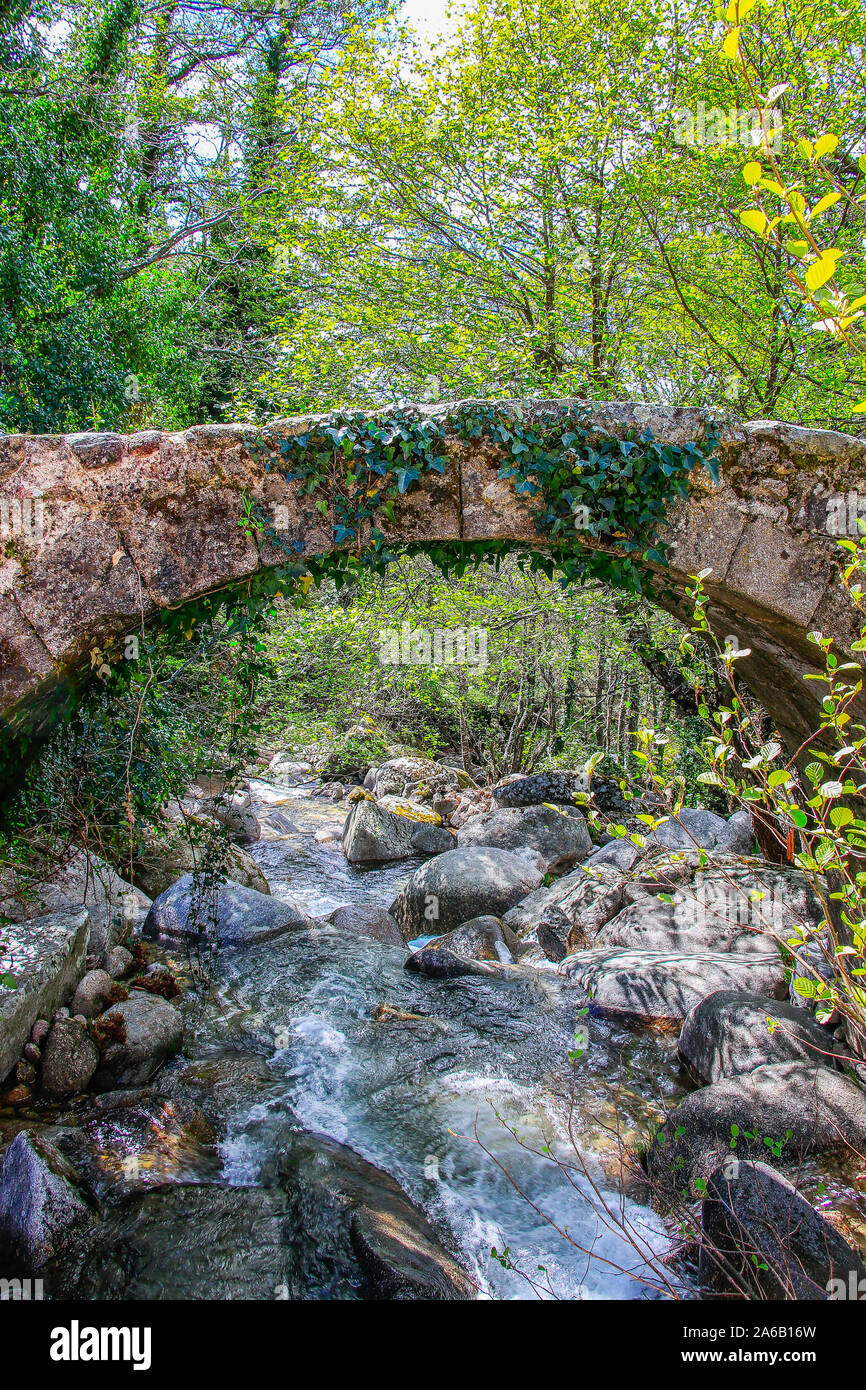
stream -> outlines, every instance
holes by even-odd
[[[311,927],[213,957],[208,988],[194,988],[184,997],[185,1047],[145,1092],[81,1098],[48,1129],[104,1201],[107,1215],[95,1248],[82,1244],[75,1267],[60,1267],[51,1295],[102,1299],[359,1298],[364,1293],[319,1251],[329,1240],[327,1202],[292,1208],[280,1165],[288,1147],[336,1140],[396,1180],[477,1284],[478,1298],[645,1299],[665,1296],[646,1260],[671,1250],[671,1234],[621,1167],[623,1146],[641,1142],[688,1088],[677,1062],[675,1037],[583,1015],[583,994],[551,965],[510,971],[499,978],[472,976],[436,980],[404,970],[405,951],[327,923],[324,916],[343,904],[388,907],[421,860],[362,869],[349,865],[333,832],[343,826],[347,807],[311,796],[312,789],[250,783],[263,837],[250,848],[277,898],[289,899],[318,921]],[[586,1029],[585,1052],[574,1065],[568,1058],[577,1025]],[[166,957],[179,974],[189,973],[189,961],[180,949]],[[697,1290],[677,1283],[680,1296],[698,1297]]]
[[[551,966],[500,981],[474,977],[437,981],[404,971],[405,952],[324,923],[220,958],[221,1009],[199,1012],[187,1028],[186,1053],[206,1057],[236,1032],[267,1052],[271,1084],[266,1098],[238,1110],[221,1145],[222,1180],[247,1185],[259,1182],[290,1115],[300,1127],[338,1139],[392,1175],[438,1226],[487,1297],[535,1297],[525,1279],[493,1258],[490,1250],[508,1248],[511,1259],[554,1297],[628,1299],[653,1295],[638,1276],[646,1272],[634,1249],[603,1215],[602,1199],[632,1222],[639,1240],[656,1253],[668,1248],[663,1222],[648,1208],[629,1202],[619,1193],[616,1116],[626,1138],[642,1133],[683,1091],[672,1040],[588,1019],[589,1045],[576,1070],[567,1059],[582,998]],[[265,837],[251,849],[277,897],[289,898],[316,917],[344,904],[388,907],[421,860],[364,870],[348,865],[338,843],[317,844],[314,832],[343,827],[346,809],[298,791],[253,782],[253,806],[262,821]],[[573,1085],[572,1123],[589,1175],[577,1174],[567,1129]],[[571,1183],[543,1148],[572,1163]],[[549,1222],[569,1231],[570,1245]]]

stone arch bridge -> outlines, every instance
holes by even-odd
[[[202,425],[179,433],[95,434],[0,437],[0,728],[8,746],[23,734],[39,734],[57,686],[87,678],[93,650],[137,630],[160,610],[242,582],[264,567],[286,563],[285,551],[238,526],[244,497],[267,509],[278,507],[286,537],[316,556],[334,548],[329,519],[309,523],[295,484],[267,471],[247,444],[258,432],[272,441],[310,428],[308,418],[278,421],[259,432],[247,425]],[[837,533],[846,527],[855,534],[859,495],[866,515],[866,442],[838,433],[769,421],[728,421],[721,430],[721,476],[716,486],[703,468],[691,474],[688,499],[674,501],[663,536],[672,544],[662,603],[679,618],[691,616],[685,593],[689,575],[708,568],[709,620],[718,636],[734,635],[753,654],[737,668],[789,741],[797,743],[814,729],[822,686],[801,678],[815,668],[811,629],[833,635],[842,649],[856,636],[853,610],[839,587]],[[419,408],[446,424],[446,472],[428,475],[396,505],[395,525],[383,528],[390,542],[509,541],[544,548],[532,516],[533,503],[496,476],[502,459],[488,440],[468,444],[447,428],[455,404]],[[610,433],[649,428],[658,440],[678,444],[701,439],[710,419],[704,410],[615,403],[591,406],[590,423]],[[565,400],[543,404],[564,413],[583,403]],[[496,401],[497,408],[531,413],[533,406]]]

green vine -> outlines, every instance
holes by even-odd
[[[444,573],[460,572],[475,559],[520,550],[530,565],[551,575],[560,570],[563,584],[594,579],[636,592],[644,592],[645,562],[666,565],[666,544],[655,537],[672,496],[686,496],[688,476],[701,463],[718,481],[717,430],[709,425],[703,440],[680,445],[659,443],[649,430],[631,431],[622,439],[593,427],[589,411],[538,407],[529,415],[493,404],[466,403],[449,416],[431,419],[413,408],[395,409],[374,418],[358,413],[335,415],[299,434],[280,439],[277,446],[260,436],[246,440],[246,448],[270,472],[276,468],[311,501],[304,518],[312,526],[330,520],[335,551],[325,557],[305,557],[303,541],[286,542],[259,506],[245,499],[240,523],[249,534],[255,529],[292,558],[294,575],[333,576],[339,584],[352,566],[383,569],[395,558],[378,523],[381,516],[395,526],[394,503],[430,473],[445,474],[445,439],[450,425],[465,444],[484,437],[505,455],[498,477],[513,481],[516,493],[541,498],[534,525],[546,544],[542,553],[522,543],[492,542],[401,546],[401,551],[423,550]],[[362,550],[362,535],[365,522],[370,524],[370,547]]]

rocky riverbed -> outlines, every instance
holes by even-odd
[[[686,812],[635,855],[623,840],[597,849],[564,789],[523,787],[494,797],[460,785],[448,768],[433,788],[386,763],[363,789],[317,781],[307,769],[284,762],[256,781],[233,823],[247,882],[226,885],[208,899],[204,934],[195,929],[192,881],[181,875],[136,907],[132,952],[103,940],[96,960],[69,897],[56,901],[53,953],[28,963],[29,1000],[4,1027],[10,1059],[35,1047],[28,1081],[7,1079],[0,1114],[0,1223],[8,1272],[39,1272],[53,1296],[148,1298],[604,1298],[701,1297],[716,1277],[693,1241],[681,1246],[676,1203],[729,1242],[734,1198],[718,1176],[732,1152],[743,1165],[741,1195],[755,1189],[788,1215],[802,1201],[813,1216],[810,1252],[794,1252],[809,1297],[846,1262],[859,1269],[856,1248],[866,1228],[866,1099],[837,1027],[792,1004],[779,944],[814,910],[800,876],[758,860],[744,821]],[[737,1208],[737,1233],[763,1240],[744,1195]],[[94,1065],[82,1085],[62,1078],[80,1052]],[[771,1259],[767,1278],[784,1277],[789,1248]],[[124,977],[129,998],[112,1002],[113,983]],[[26,920],[15,929],[22,944],[37,934]]]

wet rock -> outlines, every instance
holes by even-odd
[[[560,872],[568,869],[591,852],[592,842],[583,816],[576,810],[571,814],[564,814],[549,806],[534,805],[497,810],[471,817],[458,831],[457,843],[460,848],[483,845],[509,850],[517,850],[527,847],[534,849],[542,856],[542,872]]]
[[[806,1013],[786,1003],[747,993],[721,990],[710,994],[692,1009],[686,1017],[678,1045],[679,1058],[700,1082],[715,1082],[725,1078],[749,1073],[759,1066],[792,1061],[807,1061],[815,1064],[832,1065],[833,1041],[831,1034]]]
[[[243,946],[270,939],[288,931],[308,929],[312,921],[295,906],[233,882],[214,885],[195,898],[193,877],[187,873],[156,899],[144,923],[143,934],[146,939],[180,939],[214,941],[226,946]]]
[[[405,943],[396,920],[383,909],[354,906],[346,906],[335,909],[326,919],[341,930],[353,932],[376,940],[385,945],[404,947]]]
[[[679,954],[609,947],[585,950],[569,956],[559,970],[578,983],[591,998],[593,1011],[601,1015],[625,1020],[679,1022],[706,996],[719,989],[745,991],[781,999],[787,983],[779,954],[741,956],[721,953]]]
[[[850,1297],[851,1279],[856,1292],[859,1279],[866,1278],[866,1270],[860,1257],[837,1230],[816,1211],[786,1178],[764,1163],[745,1160],[719,1168],[709,1177],[701,1215],[702,1237],[701,1266],[705,1281],[730,1290],[731,1283],[719,1269],[720,1258],[741,1288],[756,1290],[758,1297],[774,1300],[815,1300]]]
[[[180,1048],[183,1037],[183,1025],[180,1013],[173,1005],[156,995],[136,993],[127,1000],[113,1006],[102,1017],[101,1022],[120,1020],[123,1026],[124,1040],[109,1043],[103,1054],[95,1080],[97,1089],[101,1091],[145,1085],[166,1059]]]
[[[85,1091],[93,1078],[100,1061],[99,1049],[84,1027],[73,1019],[60,1018],[54,1022],[42,1053],[40,1080],[41,1090],[47,1098],[57,1100],[67,1098]]]
[[[476,1286],[441,1242],[433,1226],[389,1175],[367,1162],[354,1151],[321,1135],[299,1136],[280,1159],[281,1178],[296,1217],[296,1267],[309,1296],[343,1297],[350,1296],[385,1300],[447,1301],[473,1299]]]
[[[22,1130],[7,1148],[0,1166],[0,1244],[25,1272],[37,1270],[92,1228],[97,1218],[94,1205],[84,1192],[73,1169],[59,1151],[44,1139]]]
[[[115,946],[106,953],[103,962],[103,968],[113,981],[123,979],[133,967],[134,959],[131,953],[124,946]]]
[[[450,930],[475,917],[490,914],[500,917],[540,884],[542,874],[524,858],[504,849],[480,848],[459,848],[437,856],[418,869],[390,909],[407,939],[430,932],[431,928]]]
[[[847,1144],[860,1153],[866,1144],[866,1094],[857,1084],[839,1072],[799,1061],[757,1067],[750,1073],[715,1082],[685,1097],[669,1116],[647,1151],[648,1175],[659,1192],[668,1189],[679,1192],[697,1177],[706,1181],[727,1157],[760,1159],[779,1167],[793,1167],[808,1155],[843,1150]]]
[[[8,1076],[37,1020],[52,1014],[59,1004],[69,997],[83,972],[88,942],[88,912],[84,907],[52,913],[3,928],[4,953],[13,959],[16,989],[0,988],[0,1080]]]
[[[279,1188],[234,1186],[212,1183],[174,1183],[127,1195],[110,1210],[87,1250],[69,1262],[63,1296],[91,1300],[176,1300],[181,1301],[276,1300],[289,1298],[292,1276],[290,1234],[287,1224],[288,1200]]]
[[[17,1063],[14,1069],[13,1074],[16,1084],[32,1089],[35,1085],[37,1080],[37,1068],[34,1062],[24,1058]]]
[[[489,968],[481,971],[474,969],[477,963],[514,964],[514,952],[519,950],[519,942],[513,933],[496,917],[487,915],[465,922],[457,929],[428,942],[405,961],[405,969],[437,978],[452,978],[471,973],[491,973]]]
[[[76,989],[70,1006],[72,1015],[81,1015],[86,1018],[91,1018],[102,1012],[107,1005],[114,985],[112,978],[105,970],[95,969],[85,974]]]
[[[47,1019],[39,1019],[35,1022],[31,1031],[31,1040],[35,1045],[40,1046],[47,1037],[51,1026]]]

